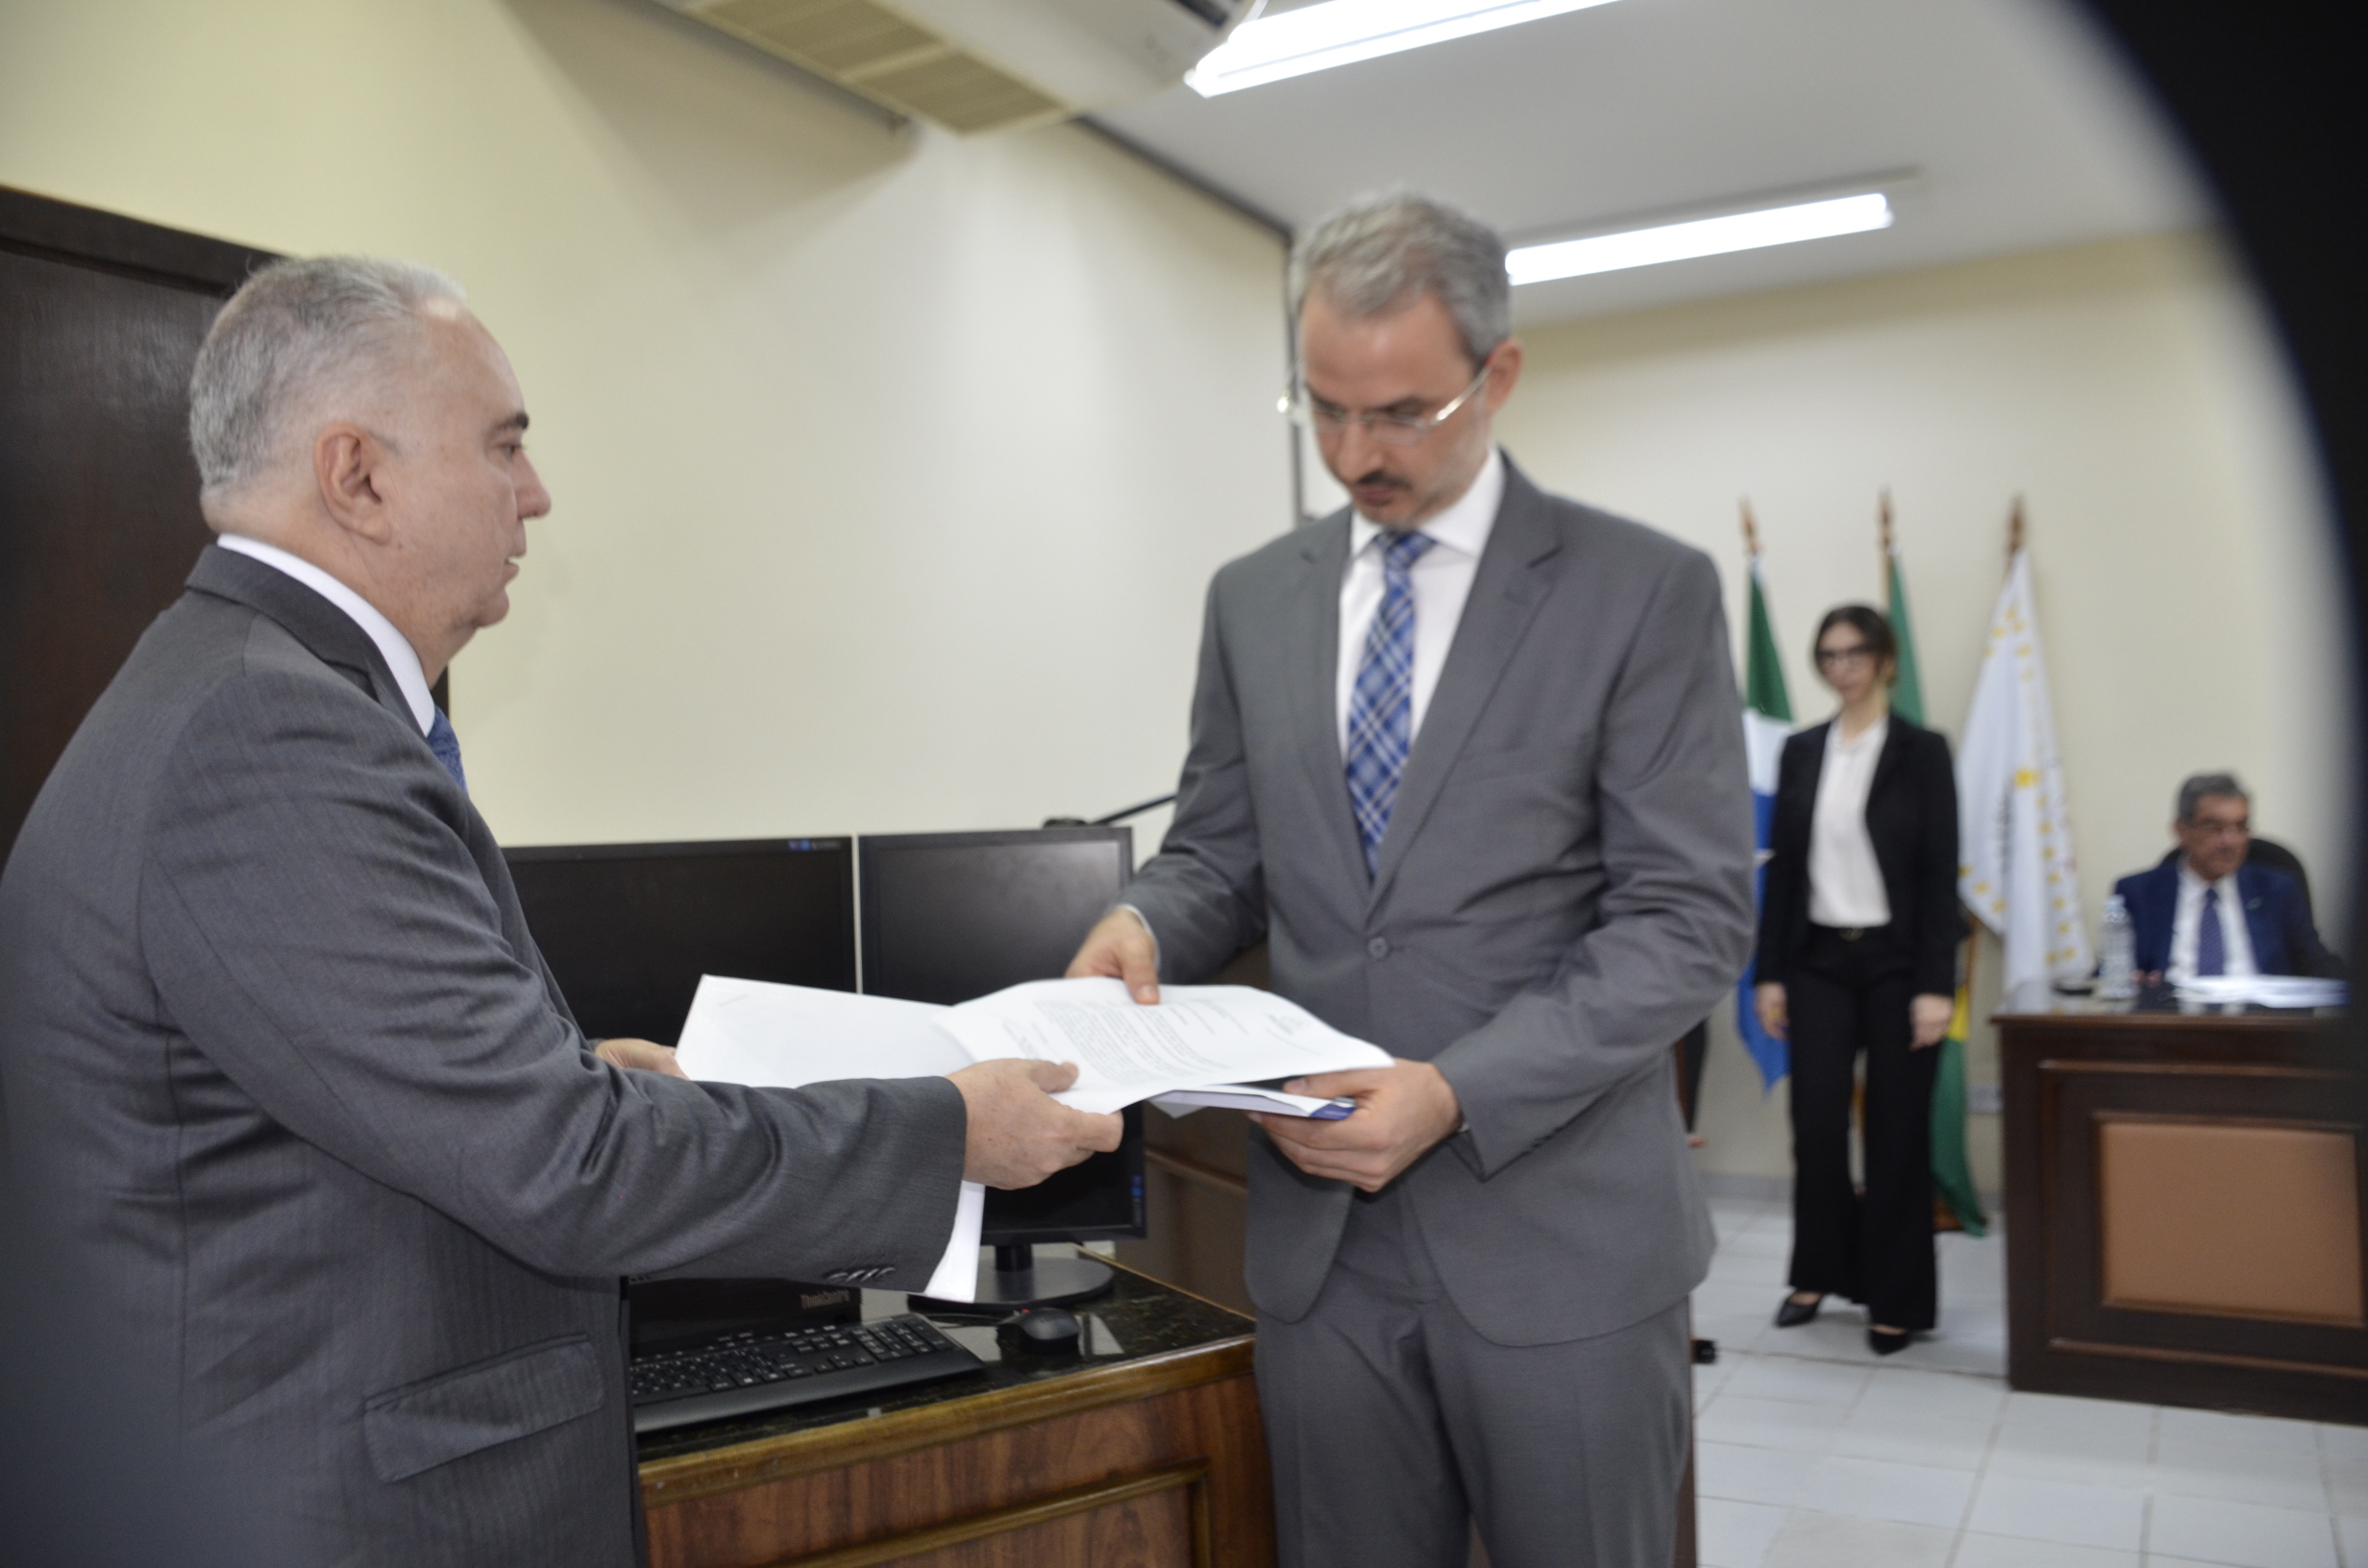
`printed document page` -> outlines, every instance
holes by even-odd
[[[784,1089],[839,1079],[947,1075],[982,1060],[1024,1058],[1076,1064],[1077,1082],[1054,1097],[1083,1111],[1107,1114],[1166,1092],[1392,1065],[1388,1053],[1331,1028],[1298,1006],[1264,992],[1242,987],[1164,987],[1158,1005],[1139,1005],[1115,978],[1026,983],[952,1008],[777,984],[703,976],[678,1045],[678,1064],[692,1079]],[[965,1182],[952,1237],[925,1293],[942,1299],[974,1300],[984,1189]],[[1322,1115],[1311,1100],[1304,1109],[1284,1100],[1274,1108]],[[1197,1103],[1242,1105],[1243,1099],[1201,1099]]]
[[[1166,1091],[1219,1084],[1392,1066],[1388,1053],[1331,1028],[1298,1006],[1266,992],[1242,987],[1164,986],[1157,1005],[1138,1005],[1116,978],[1035,981],[949,1009],[941,1020],[975,1060],[1016,1056],[1077,1064],[1077,1084],[1055,1097],[1088,1112],[1112,1112]]]
[[[795,1088],[834,1079],[943,1076],[972,1064],[960,1043],[940,1025],[949,1010],[932,1004],[705,975],[700,985],[678,1046],[678,1063],[691,1079],[761,1087]],[[949,1244],[924,1293],[941,1300],[974,1300],[983,1213],[983,1186],[964,1181]]]
[[[944,1024],[950,1010],[931,1004],[709,975],[702,979],[678,1043],[678,1064],[692,1078],[754,1086],[794,1088],[833,1079],[909,1077],[950,1074],[974,1061]]]

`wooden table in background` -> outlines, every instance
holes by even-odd
[[[1123,1269],[1113,1297],[1078,1305],[1134,1353],[998,1362],[985,1376],[905,1392],[841,1413],[788,1412],[644,1438],[641,1473],[653,1568],[861,1568],[892,1562],[921,1568],[1265,1568],[1274,1562],[1270,1485],[1251,1371],[1250,1325],[1237,1315]]]
[[[2368,1422],[2368,1336],[2361,1065],[2331,1019],[2306,1013],[2183,1013],[2167,994],[2149,994],[2137,1007],[2053,995],[2043,984],[2019,990],[1998,1012],[2004,1109],[2010,1384],[2020,1389],[2261,1412],[2321,1420]]]

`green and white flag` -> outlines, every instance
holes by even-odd
[[[2007,993],[2032,980],[2080,975],[2091,966],[2077,898],[2076,864],[2063,771],[2056,740],[2027,552],[2017,548],[1996,606],[1958,758],[1961,831],[1960,895],[1978,919],[2001,937],[2005,951],[2002,986]]]
[[[1966,1145],[1966,1037],[1970,1013],[1970,950],[1965,949],[1961,959],[1950,1030],[1940,1044],[1931,1109],[1931,1163],[1935,1186],[1967,1234],[1978,1237],[1986,1234],[1986,1221],[1969,1167]],[[1898,552],[1890,538],[1887,494],[1881,513],[1887,582],[1887,612],[1898,645],[1891,710],[1913,723],[1924,724],[1924,710],[1909,604]]]

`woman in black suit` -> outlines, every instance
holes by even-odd
[[[1959,812],[1947,740],[1888,712],[1897,648],[1887,620],[1862,604],[1829,611],[1813,643],[1817,673],[1842,701],[1836,719],[1789,737],[1782,753],[1756,967],[1756,1008],[1764,1028],[1789,1042],[1795,1181],[1791,1287],[1775,1319],[1784,1328],[1811,1321],[1826,1294],[1838,1293],[1866,1305],[1871,1349],[1887,1356],[1936,1322],[1936,1274],[1932,1237],[1930,1104],[1938,1052],[1952,1012],[1961,919],[1957,906]],[[1848,1142],[1855,1062],[1864,1053],[1863,1197],[1852,1185]]]

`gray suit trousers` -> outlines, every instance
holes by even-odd
[[[1690,1347],[1683,1301],[1616,1332],[1554,1344],[1503,1346],[1474,1331],[1444,1289],[1415,1207],[1398,1187],[1355,1202],[1320,1296],[1299,1321],[1259,1316],[1256,1372],[1274,1474],[1280,1568],[1461,1568],[1467,1558],[1467,1518],[1477,1524],[1493,1568],[1664,1568],[1672,1559],[1675,1504],[1690,1431]]]

